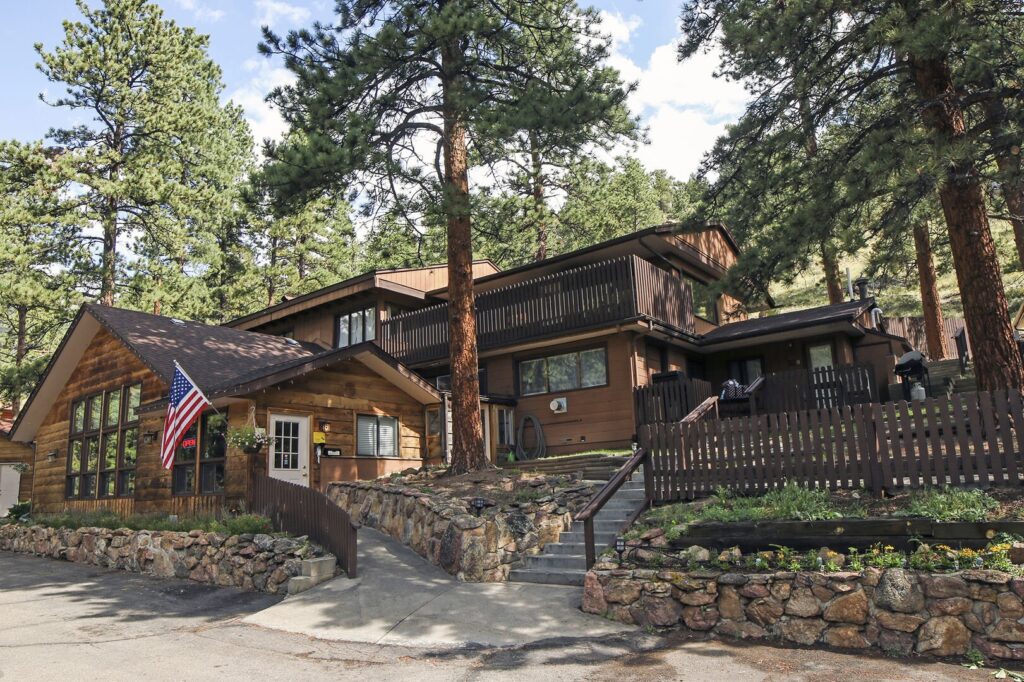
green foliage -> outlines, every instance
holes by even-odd
[[[999,506],[999,502],[980,489],[953,488],[948,486],[941,489],[935,488],[928,488],[912,493],[908,508],[897,515],[926,517],[934,521],[945,522],[961,521],[966,522],[978,522],[985,521],[991,512]]]
[[[11,520],[17,520],[31,512],[31,501],[25,501],[23,502],[18,502],[14,504],[9,508],[5,517],[4,518]]]
[[[29,523],[52,528],[81,528],[90,527],[114,529],[125,528],[132,530],[171,531],[179,532],[195,530],[233,535],[249,533],[261,533],[270,534],[274,532],[271,522],[265,517],[252,514],[245,514],[221,519],[211,516],[199,516],[172,518],[165,515],[153,514],[143,514],[124,516],[108,511],[95,511],[93,512],[69,512],[32,516]]]
[[[644,517],[647,523],[668,528],[677,525],[699,521],[710,522],[739,522],[769,520],[803,520],[808,521],[834,519],[863,513],[858,510],[841,510],[830,500],[828,491],[804,488],[793,482],[789,482],[782,487],[758,497],[739,497],[722,488],[717,489],[710,502],[698,508],[684,505],[671,505],[657,508]]]

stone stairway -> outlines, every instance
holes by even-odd
[[[524,567],[511,570],[509,580],[515,582],[527,582],[566,585],[583,585],[586,567],[584,533],[583,522],[575,521],[570,530],[561,532],[558,542],[546,544],[542,553],[525,557]],[[644,485],[641,472],[637,472],[630,481],[625,482],[615,494],[594,518],[595,550],[598,555],[613,543],[616,537],[621,534],[628,519],[644,502]]]

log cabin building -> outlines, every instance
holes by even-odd
[[[217,326],[91,304],[83,306],[11,430],[12,441],[34,444],[31,500],[38,511],[108,507],[124,512],[197,513],[244,507],[251,470],[261,470],[275,477],[321,488],[333,480],[367,479],[444,459],[449,439],[447,340],[447,269],[443,266],[369,272]],[[487,453],[493,460],[506,456],[529,424],[533,441],[542,434],[549,454],[630,447],[636,428],[633,390],[667,376],[703,379],[715,385],[731,378],[745,385],[764,375],[799,369],[867,365],[885,387],[905,342],[876,328],[873,300],[865,295],[846,303],[748,320],[743,302],[710,287],[737,262],[738,247],[724,226],[711,225],[695,230],[659,226],[504,272],[488,261],[474,262],[483,419]],[[214,403],[179,443],[173,470],[162,470],[158,456],[168,389],[176,360]],[[228,445],[227,432],[247,425],[266,430],[271,444],[252,456]]]

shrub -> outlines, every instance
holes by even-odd
[[[947,486],[941,489],[929,488],[913,493],[906,512],[901,512],[900,515],[925,517],[934,521],[945,522],[961,521],[966,522],[980,522],[986,520],[990,512],[999,506],[998,502],[982,490],[974,489],[952,488]]]
[[[250,533],[273,533],[272,523],[265,517],[249,514],[221,519],[211,516],[180,517],[176,518],[160,514],[137,514],[125,517],[109,511],[99,511],[79,511],[40,515],[32,518],[31,523],[53,528],[71,528],[94,527],[100,528],[184,532],[195,530],[224,533],[230,535]]]
[[[12,505],[8,510],[5,519],[17,520],[31,512],[31,502],[26,501],[24,502],[19,502]]]

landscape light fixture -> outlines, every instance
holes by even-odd
[[[481,497],[476,497],[472,499],[471,504],[474,510],[475,515],[479,517],[481,512],[488,505],[485,499]]]
[[[624,537],[618,536],[615,540],[615,550],[618,555],[618,562],[620,566],[622,563],[622,556],[625,551],[626,547],[626,541]]]

